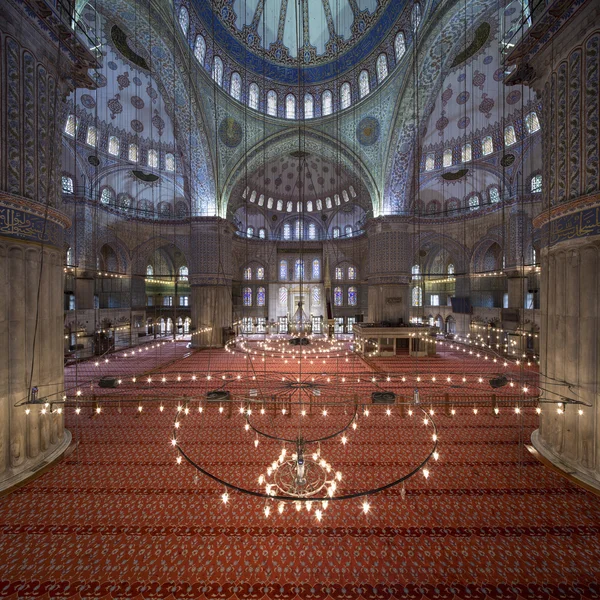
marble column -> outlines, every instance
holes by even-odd
[[[517,64],[514,75],[534,87],[542,99],[543,170],[543,210],[532,222],[541,248],[541,311],[540,370],[542,398],[553,403],[542,405],[539,428],[531,438],[538,451],[568,473],[600,488],[600,398],[598,385],[600,336],[600,173],[598,160],[600,143],[600,5],[586,1],[571,8],[569,3],[552,2],[538,18],[531,33],[515,49],[509,59]],[[557,404],[566,398],[583,404],[561,406]],[[542,45],[538,43],[542,36],[546,42]]]

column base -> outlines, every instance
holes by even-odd
[[[575,468],[562,461],[558,456],[551,452],[548,448],[544,446],[540,438],[538,429],[533,432],[531,436],[531,443],[535,450],[547,461],[551,463],[554,467],[562,472],[562,475],[568,479],[571,479],[583,487],[589,489],[595,493],[600,493],[600,481],[591,475]]]

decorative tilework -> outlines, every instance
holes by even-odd
[[[600,138],[599,115],[600,81],[600,66],[599,62],[600,46],[600,34],[595,34],[585,43],[585,65],[584,69],[585,87],[585,112],[584,116],[585,126],[585,141],[584,146],[585,154],[583,193],[589,193],[600,189],[599,172],[599,152]]]
[[[581,138],[582,129],[581,116],[581,50],[577,50],[569,56],[568,104],[569,126],[569,143],[568,156],[569,166],[568,195],[569,199],[574,199],[580,195],[580,178]]]

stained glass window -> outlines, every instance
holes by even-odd
[[[97,128],[93,126],[89,126],[87,132],[86,143],[91,146],[95,147],[97,143]]]
[[[296,118],[296,97],[292,94],[287,94],[285,101],[285,115],[286,119],[290,119],[292,120]]]
[[[430,171],[434,169],[435,167],[435,155],[434,153],[430,153],[426,155],[425,165],[425,169],[426,171]]]
[[[200,64],[200,65],[204,66],[204,64],[206,53],[206,45],[205,38],[200,34],[196,36],[194,49],[194,53],[195,57]]]
[[[339,194],[335,194],[334,197],[334,201],[336,206],[340,206],[341,204],[341,202]]]
[[[490,203],[496,203],[500,202],[500,192],[498,187],[496,186],[492,186],[489,190],[489,199]]]
[[[342,306],[343,304],[343,295],[342,288],[337,286],[334,290],[334,305],[337,306]]]
[[[131,196],[127,194],[122,194],[120,200],[120,206],[124,209],[130,209],[133,203]]]
[[[352,237],[353,233],[353,230],[351,225],[347,225],[345,228],[345,236],[348,237]]]
[[[348,305],[351,306],[356,306],[357,304],[357,288],[351,285],[348,289]]]
[[[388,76],[388,69],[387,54],[383,53],[378,56],[376,65],[378,82],[381,84]]]
[[[153,168],[157,168],[158,166],[158,154],[157,150],[151,149],[148,151],[147,166]]]
[[[259,86],[255,83],[251,83],[249,87],[248,100],[248,106],[254,110],[258,110],[259,106]]]
[[[333,98],[331,90],[324,90],[322,97],[322,115],[325,116],[332,114],[333,110]]]
[[[271,116],[277,116],[277,94],[274,90],[270,90],[267,95],[267,114]]]
[[[353,266],[349,266],[348,269],[348,279],[351,280],[355,280],[357,277],[357,272],[355,267]]]
[[[316,209],[319,211],[321,211],[323,207],[322,201],[321,199],[317,199],[316,202]]]
[[[413,288],[412,293],[412,305],[416,307],[418,307],[422,306],[422,288],[419,286],[417,286]]]
[[[339,227],[338,228],[337,226],[333,228],[333,238],[339,238],[340,236],[341,231]]]
[[[443,155],[443,165],[444,167],[448,167],[452,165],[453,158],[452,149],[445,149]]]
[[[315,280],[319,280],[321,276],[320,260],[318,259],[314,259],[312,263],[312,279]]]
[[[239,101],[241,100],[242,86],[242,80],[240,74],[236,72],[234,72],[231,77],[230,88],[230,95],[235,99]]]
[[[369,75],[368,71],[364,70],[359,73],[359,90],[360,98],[363,98],[370,93],[370,88]]]
[[[293,210],[293,202],[291,201],[287,201],[286,207],[286,211],[289,213],[291,213]]]
[[[493,144],[493,140],[491,136],[487,136],[482,139],[482,154],[485,155],[491,154],[494,150]]]
[[[101,192],[100,202],[104,204],[109,204],[113,203],[114,199],[114,193],[110,188],[106,187]]]
[[[316,307],[321,305],[321,291],[319,287],[314,287],[312,290],[312,305]]]
[[[307,93],[304,98],[304,117],[307,119],[312,119],[314,116],[314,98],[311,94]]]
[[[286,240],[290,240],[291,238],[291,226],[289,222],[284,224],[283,233],[283,239]]]
[[[222,85],[223,77],[223,64],[222,60],[219,56],[215,56],[213,62],[212,73],[212,77],[215,82],[220,86]]]
[[[146,272],[146,277],[150,279],[152,279],[154,274],[154,270],[152,265],[147,265]]]
[[[249,287],[247,287],[243,289],[243,305],[248,307],[253,305],[252,304],[252,289]]]
[[[304,261],[300,259],[295,260],[294,269],[294,276],[296,280],[299,280],[304,278]]]
[[[453,275],[455,272],[455,268],[454,264],[450,263],[447,268],[447,274],[449,275]]]
[[[251,280],[252,278],[252,271],[251,267],[246,267],[244,270],[244,279],[247,280]]]
[[[344,189],[342,192],[342,197],[343,195],[344,202],[349,202],[349,196],[347,190]]]
[[[534,193],[538,193],[542,192],[542,175],[536,175],[531,178],[531,192]]]
[[[74,264],[73,251],[71,247],[70,246],[67,250],[66,257],[66,263],[67,265],[71,265]]]
[[[279,270],[279,276],[281,280],[287,280],[288,276],[288,264],[286,260],[282,260],[280,261]]]
[[[247,227],[246,234],[248,238],[252,238],[254,234],[254,229],[252,226],[248,226],[250,227]]]
[[[258,206],[261,206],[261,208],[264,204],[264,194],[261,194],[259,197],[258,202]]]
[[[338,280],[342,280],[343,278],[343,268],[341,267],[336,267],[335,270],[335,279]]]
[[[65,128],[65,133],[70,136],[74,138],[76,131],[78,122],[74,114],[69,114],[66,121]]]
[[[295,238],[298,239],[302,239],[303,235],[303,229],[302,222],[299,218],[295,223]]]
[[[257,290],[257,306],[261,307],[265,306],[266,293],[264,287],[259,287]]]
[[[325,201],[326,205],[326,208],[331,209],[332,207],[332,202],[330,197],[327,197]]]
[[[357,196],[356,192],[353,186],[351,184],[349,187],[350,193],[353,198],[356,198]]]
[[[182,5],[179,12],[179,24],[185,37],[187,35],[189,24],[189,15],[187,9]]]
[[[173,154],[168,152],[165,156],[165,167],[167,171],[171,171],[171,172],[175,171],[175,158]]]
[[[504,134],[504,141],[506,146],[510,146],[515,143],[516,143],[516,135],[514,127],[512,125],[508,125],[510,126],[505,127]]]
[[[401,60],[404,55],[406,51],[406,45],[404,33],[401,31],[397,33],[395,40],[395,56],[397,62]]]
[[[120,141],[118,137],[114,136],[110,136],[109,138],[108,149],[109,154],[117,156],[118,154],[119,156],[120,148]]]
[[[414,3],[411,16],[411,23],[414,31],[416,32],[418,30],[421,20],[421,9],[419,3]]]
[[[74,192],[73,180],[71,177],[67,176],[62,176],[62,192],[65,194],[73,194]]]
[[[280,287],[279,290],[279,304],[282,306],[287,306],[288,300],[288,291],[286,287]]]
[[[260,239],[266,239],[266,229],[264,228],[259,228],[258,233],[259,240]]]
[[[310,199],[309,201],[308,199],[306,207],[308,213],[313,211],[313,203]]]
[[[137,145],[133,143],[129,145],[128,153],[128,157],[129,161],[133,162],[137,162],[138,160],[138,147]]]
[[[272,209],[273,207],[274,199],[271,197],[269,197],[267,203],[267,207],[268,209]]]
[[[525,123],[528,133],[532,134],[540,129],[540,125],[537,113],[533,111],[527,114],[525,118]]]
[[[345,82],[341,87],[340,94],[340,101],[341,109],[345,109],[350,107],[352,102],[351,95],[351,88],[349,83]]]
[[[466,162],[470,162],[472,159],[472,150],[471,145],[472,144],[468,143],[463,145],[461,152],[461,159],[463,163]]]
[[[257,194],[255,190],[253,190],[250,196],[249,201],[253,203],[256,201]]]
[[[259,280],[264,280],[264,267],[257,267],[256,272],[256,279]]]
[[[317,236],[316,235],[316,225],[313,223],[309,223],[308,230],[308,239],[311,240],[315,240]]]
[[[420,279],[420,269],[419,265],[413,265],[412,269],[412,273],[413,279]]]
[[[282,211],[283,209],[283,202],[280,198],[277,202],[276,208],[278,211]]]
[[[189,271],[187,266],[181,266],[178,272],[180,281],[188,281]]]
[[[470,196],[468,200],[468,205],[470,210],[473,211],[478,209],[480,205],[480,200],[479,195],[475,194],[471,196]]]

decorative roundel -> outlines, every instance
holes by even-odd
[[[357,138],[360,144],[364,146],[369,146],[374,144],[378,141],[380,133],[380,125],[378,120],[371,116],[367,116],[360,121],[357,127]]]
[[[88,94],[83,94],[81,97],[81,103],[84,107],[88,109],[92,109],[96,107],[96,102],[94,98],[90,95]]]
[[[461,73],[457,78],[458,82],[462,82],[465,81],[466,77],[466,75],[465,73]]]
[[[470,118],[465,116],[460,119],[457,123],[458,128],[462,129],[466,129],[469,126],[470,122]]]
[[[107,64],[108,68],[114,71],[115,70],[117,70],[118,66],[114,61],[109,61]]]
[[[485,82],[486,78],[485,74],[478,71],[477,70],[474,74],[473,79],[473,85],[482,89]]]
[[[236,120],[231,117],[227,117],[222,120],[219,126],[218,132],[220,140],[228,147],[233,148],[237,147],[241,143],[243,131],[241,125]]]
[[[486,56],[483,61],[484,64],[486,65],[490,64],[493,60],[493,56]]]
[[[521,92],[518,90],[513,90],[507,95],[506,100],[507,104],[511,105],[515,104],[520,101],[521,97]]]
[[[88,161],[92,166],[96,167],[100,165],[100,161],[97,156],[93,155],[91,155],[88,157]]]
[[[436,124],[436,128],[440,133],[440,135],[447,126],[448,126],[449,122],[448,118],[444,116],[442,116],[437,120]]]
[[[494,101],[491,97],[487,96],[481,102],[479,107],[479,111],[484,114],[488,118],[490,118],[492,110],[494,106]]]
[[[496,70],[493,76],[494,80],[498,82],[503,80],[505,75],[504,70],[501,68],[500,68]]]
[[[138,86],[142,85],[142,81],[139,77],[135,76],[132,80],[135,85]]]
[[[463,105],[464,104],[468,101],[470,97],[470,93],[468,91],[464,91],[460,93],[459,93],[456,99],[456,101],[459,105]]]
[[[141,133],[144,129],[144,126],[142,122],[136,119],[131,121],[131,127],[133,131],[137,133]]]
[[[133,107],[137,109],[141,109],[144,108],[145,104],[143,100],[143,99],[138,96],[132,96],[131,99],[131,103]]]
[[[507,154],[502,157],[502,158],[500,162],[502,166],[507,167],[511,165],[512,165],[515,160],[515,155],[513,154]]]

